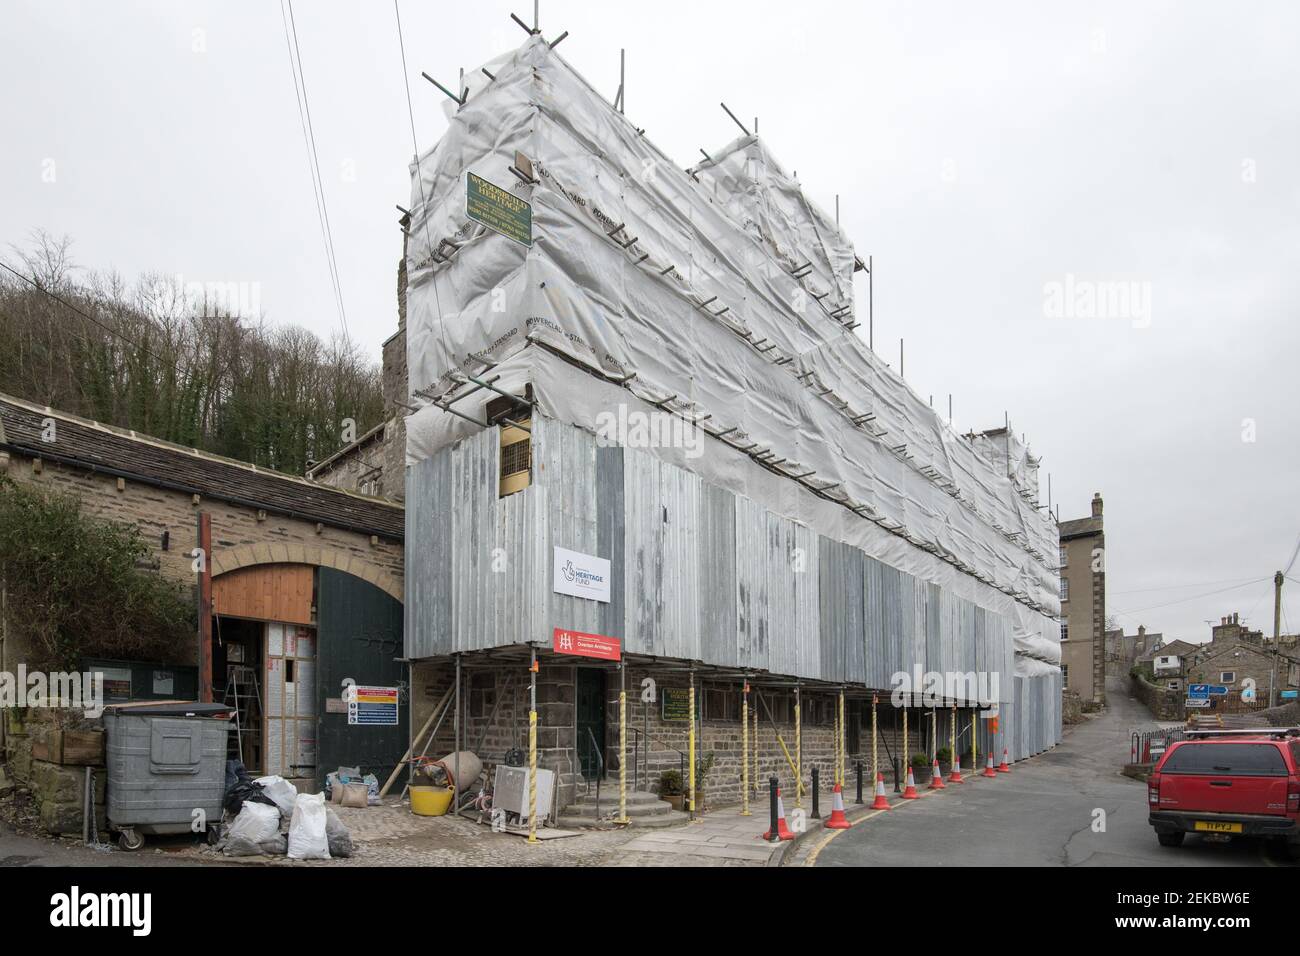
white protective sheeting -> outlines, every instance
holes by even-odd
[[[1057,661],[1057,530],[1034,502],[1027,453],[1007,473],[986,450],[955,434],[854,334],[853,247],[834,222],[804,196],[755,135],[739,138],[691,173],[675,166],[539,39],[533,38],[488,66],[495,79],[467,70],[470,95],[438,145],[413,165],[412,216],[408,246],[407,361],[415,401],[444,398],[464,388],[460,375],[491,368],[500,388],[533,384],[541,413],[595,431],[597,413],[622,405],[701,421],[709,434],[702,458],[679,458],[684,467],[899,568],[964,591],[983,606],[1014,616],[1017,653]],[[465,218],[465,172],[472,171],[532,203],[534,244],[528,249]],[[473,430],[473,425],[428,406],[408,419],[408,461],[415,462]],[[531,159],[538,185],[526,186],[508,173],[518,151]],[[478,397],[458,409],[475,413]],[[681,449],[655,449],[665,459]]]

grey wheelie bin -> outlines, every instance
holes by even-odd
[[[122,849],[135,850],[143,846],[145,835],[179,834],[207,829],[210,839],[218,836],[224,796],[230,707],[218,704],[161,701],[128,703],[108,706],[103,715],[107,738],[107,817],[110,830],[117,831]]]

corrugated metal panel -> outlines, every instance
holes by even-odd
[[[701,645],[701,658],[726,666],[739,666],[743,664],[739,643],[736,552],[736,527],[737,513],[735,497],[724,489],[709,485],[701,485],[699,519],[696,539],[699,588],[698,611],[698,629]]]
[[[764,509],[748,498],[738,496],[735,500],[735,528],[736,542],[735,557],[737,588],[737,634],[739,663],[744,666],[761,667],[763,662],[769,660],[771,619],[769,615],[769,599],[767,569],[767,532]]]
[[[660,624],[664,609],[664,567],[662,550],[664,511],[660,498],[660,461],[654,457],[626,452],[624,457],[625,521],[625,604],[626,608],[625,645],[629,652],[666,656],[668,650]]]
[[[1015,679],[1011,621],[788,520],[643,451],[597,447],[591,435],[536,417],[533,424],[534,474],[530,488],[504,499],[496,498],[499,451],[496,431],[475,435],[411,467],[407,480],[406,655],[414,658],[549,639],[552,627],[562,626],[620,636],[628,652],[754,668],[780,675],[857,683],[888,690],[898,671],[999,672],[1003,735],[993,742],[980,720],[981,753],[1005,744],[1017,759],[1053,746],[1060,737],[1060,676]],[[609,605],[552,593],[552,548],[555,544],[611,560],[612,599]]]
[[[818,537],[819,561],[820,670],[825,679],[862,683],[866,680],[865,649],[864,555],[854,547],[823,537]]]

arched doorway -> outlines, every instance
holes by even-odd
[[[329,772],[348,766],[384,779],[401,760],[407,745],[406,669],[402,660],[402,604],[380,583],[324,563],[256,562],[217,574],[213,580],[213,678],[215,699],[231,704],[238,713],[230,749],[253,773],[278,774],[295,781],[301,789],[317,789]],[[381,701],[391,692],[396,706],[349,707],[344,695],[344,681],[376,689]]]

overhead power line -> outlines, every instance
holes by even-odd
[[[33,288],[89,321],[104,331],[164,365],[174,365],[178,371],[183,371],[182,367],[166,361],[139,343],[75,305],[31,278],[17,271],[0,260],[0,266]]]
[[[1176,600],[1129,610],[1117,610],[1112,613],[1131,615],[1139,612],[1172,606],[1235,590],[1271,579],[1265,578],[1247,580],[1246,582]]]
[[[410,124],[416,168],[416,178],[420,188],[421,200],[420,214],[423,219],[427,245],[431,256],[434,250],[428,222],[428,199],[425,192],[420,161],[420,156],[412,103],[399,4],[399,0],[394,0],[394,5],[400,56]],[[440,336],[449,361],[454,364],[454,357],[447,338],[437,285],[436,271],[430,269],[430,282],[438,315]]]
[[[313,197],[316,204],[319,222],[338,313],[345,338],[350,339],[349,331],[328,210],[319,165],[318,154],[311,117],[305,74],[303,70],[299,45],[291,0],[282,0],[281,11],[285,29],[286,42],[305,144],[308,151],[309,169],[313,185]],[[286,1],[288,9],[287,18],[285,11]]]

